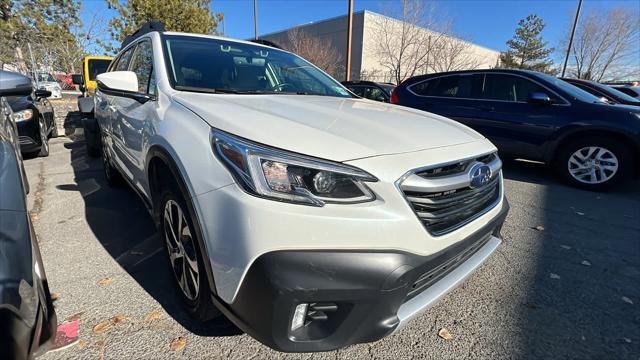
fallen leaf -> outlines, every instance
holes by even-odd
[[[633,304],[633,301],[629,298],[625,296],[621,296],[623,297],[621,299],[625,302],[631,304]]]
[[[571,246],[565,245],[561,245],[561,249],[562,248],[566,250],[570,250],[571,248]]]
[[[97,281],[97,284],[101,286],[107,285],[112,283],[114,280],[114,279],[110,277],[106,277]]]
[[[77,346],[79,349],[83,349],[87,347],[89,345],[87,341],[83,340],[79,340],[77,344]]]
[[[103,321],[94,326],[93,331],[97,333],[103,332],[105,330],[111,326],[111,322],[110,320],[107,320]]]
[[[110,320],[113,325],[116,325],[124,321],[124,316],[120,315],[113,316]]]
[[[441,328],[438,333],[438,336],[445,340],[451,340],[452,338],[452,336],[449,331],[445,328]]]
[[[544,226],[540,225],[536,225],[538,226],[531,228],[538,231],[543,231],[545,230]]]
[[[51,300],[55,302],[56,301],[60,298],[60,294],[58,293],[51,293]]]
[[[155,310],[146,315],[144,319],[145,322],[149,322],[160,318],[163,316],[163,311],[161,310]]]
[[[81,317],[85,312],[86,311],[83,311],[76,313],[67,317],[65,320],[66,321],[70,321],[79,320]]]
[[[183,349],[186,345],[186,339],[183,337],[179,337],[175,339],[170,343],[170,349],[174,351],[178,351]]]
[[[559,275],[554,273],[550,273],[550,278],[553,279],[560,279],[560,276]]]
[[[589,261],[585,260],[584,259],[581,263],[582,265],[587,266],[591,266],[591,263]]]

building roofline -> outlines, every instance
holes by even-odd
[[[345,14],[316,21],[312,21],[302,24],[297,25],[287,28],[265,34],[259,34],[260,37],[272,36],[277,34],[284,33],[293,29],[299,28],[311,25],[314,25],[335,20],[342,18],[345,18],[349,15]],[[358,14],[369,12],[371,12],[367,10],[359,10],[361,11],[354,12],[354,16]]]

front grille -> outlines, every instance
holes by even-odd
[[[419,219],[430,233],[435,236],[443,235],[460,227],[483,214],[498,203],[502,194],[500,169],[501,165],[500,159],[494,153],[485,156],[464,160],[458,162],[411,173],[400,183],[400,187]],[[488,182],[481,186],[475,188],[471,186],[471,168],[478,163],[487,165],[491,170],[491,176]],[[452,165],[456,167],[456,171],[452,171]]]

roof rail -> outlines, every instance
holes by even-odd
[[[166,30],[163,23],[159,21],[150,21],[141,25],[139,29],[132,34],[128,36],[126,36],[121,45],[120,51],[136,39],[145,34],[156,31],[161,32]]]

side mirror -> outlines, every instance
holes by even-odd
[[[0,70],[0,97],[5,96],[26,96],[30,95],[33,89],[31,81],[28,77],[17,73]]]
[[[552,103],[552,101],[548,95],[544,93],[536,92],[534,93],[530,93],[528,96],[527,102],[531,104],[542,105],[548,105]]]
[[[133,99],[141,103],[145,103],[146,101],[155,99],[155,96],[139,92],[137,75],[131,71],[116,71],[99,74],[96,78],[98,90],[108,95],[129,98]]]
[[[42,89],[38,89],[34,91],[34,94],[36,98],[47,98],[51,96],[52,94],[50,91]]]
[[[84,81],[83,80],[83,75],[79,74],[72,74],[72,83],[76,85],[83,85]]]

